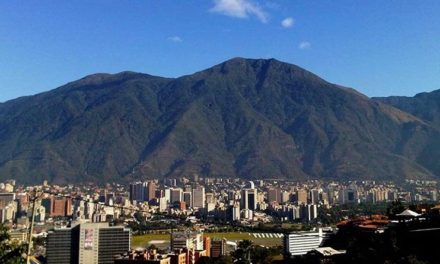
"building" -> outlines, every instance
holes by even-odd
[[[216,204],[214,203],[216,203],[215,198],[213,193],[205,193],[206,201],[207,204],[212,203]]]
[[[45,220],[46,211],[44,206],[39,206],[39,208],[38,206],[36,210],[35,221],[38,222],[44,222]]]
[[[176,189],[171,189],[170,194],[170,203],[179,202],[183,201],[183,190],[180,188],[174,188]]]
[[[71,216],[72,214],[72,202],[71,198],[65,197],[52,197],[50,214],[52,217],[63,216],[61,217],[67,216]]]
[[[11,222],[11,223],[15,220],[17,211],[17,203],[15,202],[9,202],[9,203],[1,205],[0,208],[0,223]]]
[[[131,243],[131,230],[120,226],[111,226],[107,223],[86,223],[80,225],[79,252],[79,264],[109,264],[113,263],[115,255],[120,254],[129,250]]]
[[[276,202],[277,203],[281,203],[281,194],[280,190],[275,188],[272,188],[268,190],[268,203]]]
[[[320,200],[319,197],[319,190],[315,189],[311,189],[313,190],[310,190],[310,203],[314,204],[318,204]]]
[[[239,203],[235,203],[232,207],[231,205],[231,218],[232,216],[231,220],[234,221],[239,221],[240,219],[240,205]]]
[[[203,247],[206,252],[206,256],[209,257],[210,257],[211,253],[211,238],[207,236],[206,235],[203,239]]]
[[[205,188],[201,186],[198,186],[192,190],[192,194],[193,202],[192,204],[194,208],[205,208]]]
[[[129,197],[131,202],[136,201],[143,201],[145,190],[145,184],[141,182],[134,182],[136,183],[131,183],[129,187]]]
[[[300,216],[303,221],[307,221],[308,222],[318,217],[318,213],[317,206],[316,204],[302,204],[300,207]]]
[[[111,226],[107,223],[85,223],[69,228],[58,228],[49,232],[48,236],[47,251],[47,264],[62,264],[67,263],[78,264],[114,264],[114,256],[126,252],[130,249],[131,241],[131,234],[130,230],[120,226]]]
[[[258,194],[257,189],[244,189],[243,191],[242,189],[241,195],[240,208],[243,209],[256,210],[257,208],[257,204]]]
[[[290,200],[290,193],[286,191],[282,191],[280,196],[281,198],[281,203],[288,203]]]
[[[78,263],[79,251],[79,225],[68,228],[56,228],[52,231],[48,231],[46,251],[47,260],[47,264],[74,264]]]
[[[182,251],[186,253],[186,256],[187,264],[196,264],[200,262],[200,258],[202,257],[206,257],[206,251],[204,250],[190,250],[186,248]]]
[[[307,191],[303,189],[299,189],[301,190],[297,190],[296,195],[298,205],[299,204],[306,204],[307,202]]]
[[[5,201],[6,203],[14,201],[16,198],[16,194],[14,193],[10,193],[6,192],[8,193],[0,193],[0,201]]]
[[[225,255],[226,247],[226,240],[224,239],[214,239],[212,240],[211,241],[211,251],[210,256],[214,258],[217,258],[222,256]]]
[[[9,230],[10,239],[11,241],[15,241],[19,243],[27,243],[28,239],[28,230],[26,229],[23,229],[19,230]]]
[[[165,212],[167,210],[168,206],[168,201],[165,197],[161,197],[160,199],[159,197],[159,211],[161,212]]]
[[[189,231],[185,231],[181,232],[173,232],[171,235],[171,250],[173,251],[182,249],[186,248],[190,250],[203,250],[203,235],[201,232]]]
[[[328,232],[323,232],[321,228],[319,228],[318,231],[306,232],[297,232],[285,234],[284,239],[284,246],[285,252],[290,254],[294,256],[297,255],[303,255],[312,250],[319,248],[322,243],[328,236]]]
[[[154,199],[155,197],[156,199],[156,185],[153,181],[149,181],[151,182],[148,182],[147,187],[146,197],[146,201],[150,201]]]
[[[169,254],[169,255],[171,259],[171,264],[186,264],[187,260],[187,254],[185,253],[181,250],[176,250],[173,254]]]
[[[351,203],[351,204],[359,202],[358,201],[358,193],[356,189],[352,188],[348,188],[341,191],[342,193],[339,194],[339,203],[342,204],[346,204]],[[376,196],[372,195],[373,198],[376,198],[374,197]]]
[[[193,207],[192,193],[190,192],[183,192],[183,199],[186,204],[186,207],[191,208]]]
[[[167,255],[162,255],[157,253],[156,250],[133,250],[124,253],[118,256],[114,259],[114,264],[132,264],[130,263],[137,264],[171,264],[171,257]]]
[[[41,199],[41,205],[44,206],[46,214],[50,214],[52,210],[52,198],[49,197]]]

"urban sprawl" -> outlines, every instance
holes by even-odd
[[[59,185],[45,183],[34,186],[22,186],[11,180],[0,183],[0,224],[9,230],[9,240],[27,245],[32,240],[32,258],[34,262],[57,263],[210,263],[205,260],[229,256],[239,260],[237,249],[244,246],[243,241],[249,241],[252,245],[267,248],[277,248],[282,256],[291,258],[310,254],[324,258],[336,258],[345,254],[346,250],[325,246],[325,241],[342,230],[353,227],[368,233],[380,234],[394,224],[426,220],[427,216],[440,210],[436,204],[438,200],[438,184],[434,181],[407,180],[401,183],[372,181],[358,181],[342,182],[317,180],[302,182],[282,180],[254,180],[207,178],[195,176],[188,178],[139,181],[128,184],[113,183],[100,186],[95,184]],[[242,258],[251,258],[245,254]]]

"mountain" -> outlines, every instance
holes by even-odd
[[[377,100],[373,100],[352,89],[332,84],[297,66],[273,60],[235,58],[200,72],[177,78],[165,78],[130,72],[91,75],[48,92],[9,101],[0,105],[0,179],[14,178],[23,183],[41,182],[44,178],[56,183],[127,181],[136,179],[191,176],[195,174],[210,177],[237,177],[253,179],[286,178],[295,180],[314,179],[386,179],[395,180],[407,178],[431,179],[440,174],[440,168],[434,160],[440,156],[440,133],[437,127],[418,116],[401,110]]]
[[[417,94],[413,97],[398,96],[382,97],[376,97],[372,98],[373,100],[387,104],[418,117],[433,126],[440,128],[440,89],[432,92],[427,93],[427,92]]]

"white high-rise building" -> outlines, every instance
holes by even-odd
[[[164,197],[160,198],[159,199],[159,210],[160,212],[164,212],[167,211],[168,205],[167,207],[168,203],[168,200]]]
[[[240,220],[240,205],[237,203],[235,204],[231,207],[232,211],[232,221],[236,221]]]
[[[171,190],[172,189],[168,188],[164,190],[164,197],[168,203],[169,202],[171,201]]]

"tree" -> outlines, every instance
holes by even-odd
[[[390,206],[387,210],[387,212],[388,216],[393,217],[405,210],[405,208],[401,201],[400,200],[396,200],[392,202]]]
[[[241,264],[247,264],[251,263],[250,253],[251,253],[252,244],[253,244],[251,240],[243,240],[238,243],[237,251],[236,249],[232,254],[231,254],[234,259],[234,263]]]
[[[16,243],[10,241],[10,236],[8,232],[8,228],[1,224],[0,225],[0,263],[5,264],[23,264],[27,261],[24,258],[26,250],[26,245]]]

